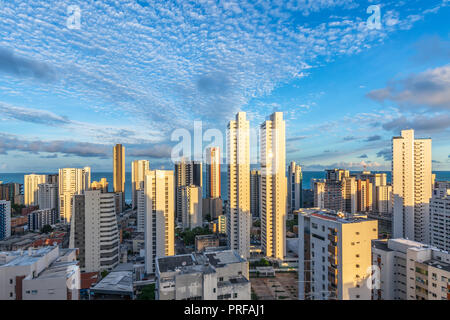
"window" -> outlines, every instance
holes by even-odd
[[[236,294],[235,292],[233,295],[234,298],[237,298],[238,296],[237,292]]]

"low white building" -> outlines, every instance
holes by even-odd
[[[61,249],[57,246],[50,246],[37,249],[25,251],[20,250],[16,251],[0,252],[0,300],[79,300],[80,276],[80,270],[77,260],[77,249]]]
[[[156,285],[156,299],[162,300],[250,300],[251,296],[251,287],[248,274],[248,262],[239,256],[237,252],[230,250],[224,251],[208,252],[201,254],[189,254],[158,258],[157,260]]]
[[[374,287],[372,292],[374,300],[450,300],[450,255],[447,251],[443,251],[419,242],[405,239],[373,240],[372,249],[372,255],[373,265],[378,266],[380,278],[379,287]]]

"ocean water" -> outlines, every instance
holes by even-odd
[[[310,185],[311,179],[321,179],[325,178],[325,171],[303,171],[303,189],[310,189]],[[14,182],[23,184],[24,180],[24,175],[28,173],[0,173],[0,179],[3,183]],[[91,172],[91,181],[99,181],[102,177],[106,178],[109,183],[109,190],[112,191],[113,180],[113,176],[112,172]],[[126,171],[125,194],[125,199],[127,202],[131,202],[131,173]],[[227,176],[226,172],[221,172],[221,183],[222,199],[228,199],[227,188]],[[436,175],[436,180],[446,181],[450,181],[450,171],[433,171]],[[391,181],[391,171],[373,171],[371,172],[383,173],[387,173],[387,182]],[[203,171],[203,192],[205,192],[206,178],[206,173]],[[35,173],[38,174],[54,174],[54,172],[45,172],[43,173]]]

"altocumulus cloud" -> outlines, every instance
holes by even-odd
[[[400,107],[406,108],[409,107],[425,107],[441,109],[450,109],[450,65],[446,65],[438,68],[428,70],[418,74],[412,74],[405,79],[392,81],[386,88],[372,91],[367,94],[368,98],[381,102],[386,100],[390,100],[398,103]]]

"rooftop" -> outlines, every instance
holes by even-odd
[[[48,279],[65,277],[66,279],[71,277],[79,268],[76,261],[72,262],[58,262],[54,263],[41,273],[40,273],[36,279]]]
[[[133,283],[132,272],[128,271],[112,271],[104,278],[98,283],[91,287],[91,290],[98,293],[128,293],[133,292]]]
[[[423,263],[429,266],[450,272],[450,264],[438,260],[432,259],[434,260],[430,260],[423,262]]]
[[[160,273],[170,272],[191,273],[201,272],[206,273],[215,272],[214,268],[223,267],[229,264],[245,262],[246,260],[242,258],[235,252],[231,250],[224,250],[222,251],[208,252],[201,254],[188,254],[180,255],[158,258],[157,261],[158,268]]]
[[[297,210],[298,215],[307,216],[311,216],[316,217],[321,219],[335,221],[339,223],[355,223],[373,220],[368,218],[367,215],[355,214],[344,212],[337,211],[329,209],[319,208],[306,208]]]
[[[50,246],[36,249],[26,250],[8,251],[0,252],[0,267],[2,266],[6,267],[31,265],[40,259],[44,257],[57,247]]]
[[[224,251],[218,251],[209,253],[205,253],[205,255],[208,259],[210,264],[214,266],[215,267],[222,267],[228,264],[245,262],[245,260],[238,255],[235,251],[231,250],[228,250]]]

